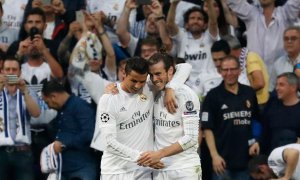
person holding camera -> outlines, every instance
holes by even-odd
[[[46,19],[45,14],[43,10],[39,8],[34,8],[30,10],[25,14],[25,16],[23,26],[24,29],[27,35],[25,39],[20,39],[17,41],[13,42],[10,46],[7,51],[8,56],[13,56],[17,59],[21,61],[21,63],[25,62],[27,60],[26,49],[29,45],[30,43],[34,43],[37,47],[39,47],[42,53],[43,59],[49,63],[56,61],[58,62],[58,60],[56,56],[56,52],[58,48],[56,43],[54,41],[46,39],[43,38],[42,35],[46,27]],[[58,78],[63,77],[63,71],[61,71],[61,68],[56,67],[60,64],[56,64],[54,70],[55,70],[54,74],[57,74]]]
[[[19,78],[21,71],[19,61],[13,58],[9,58],[4,61],[4,65],[0,77],[0,145],[0,174],[1,180],[13,179],[20,180],[33,180],[33,161],[31,149],[30,116],[37,117],[40,115],[40,109],[36,101],[34,92],[33,94],[27,87],[24,80]]]

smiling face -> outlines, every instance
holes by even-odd
[[[238,83],[238,79],[241,72],[241,70],[239,66],[235,60],[231,59],[226,59],[222,61],[221,66],[221,74],[223,78],[224,82],[226,86],[233,86],[237,84]]]
[[[288,77],[279,77],[277,80],[275,89],[276,89],[278,99],[283,100],[284,100],[290,97],[290,95],[295,93],[297,88],[297,86],[295,85],[289,84],[287,78]]]
[[[187,29],[193,34],[199,34],[203,32],[206,28],[206,23],[205,23],[203,14],[198,11],[196,11],[192,12],[189,16],[188,21],[185,26],[186,26]]]
[[[167,71],[163,62],[164,61],[161,61],[153,65],[151,65],[149,66],[149,70],[150,78],[153,84],[156,86],[157,90],[162,90],[164,89],[166,84],[169,82],[170,78],[170,74],[171,68]]]

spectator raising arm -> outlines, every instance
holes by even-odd
[[[120,17],[117,23],[117,28],[116,33],[119,39],[121,44],[123,47],[127,47],[130,41],[130,36],[129,27],[129,18],[130,14],[133,9],[137,8],[137,3],[136,5],[135,0],[126,0],[126,2],[124,8]]]
[[[174,36],[177,35],[179,30],[178,27],[175,22],[175,18],[176,8],[179,2],[180,1],[173,1],[173,2],[171,1],[170,7],[168,12],[167,19],[167,29],[170,36]]]

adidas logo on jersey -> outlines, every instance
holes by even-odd
[[[128,111],[124,108],[126,107],[122,107],[120,110],[120,112]]]
[[[222,110],[227,109],[228,109],[228,106],[225,104],[223,104],[221,108]]]

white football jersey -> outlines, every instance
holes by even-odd
[[[200,99],[201,99],[206,96],[206,95],[211,89],[216,87],[217,86],[221,83],[223,79],[221,75],[215,70],[214,71],[208,72],[201,72],[196,79],[196,80],[194,83],[194,84],[189,85],[194,91]]]
[[[16,30],[19,31],[21,24],[23,20],[24,12],[26,5],[28,2],[28,0],[5,0],[4,4],[3,5],[3,15],[2,20],[3,24],[7,25],[8,27]]]
[[[136,162],[141,153],[145,151],[153,150],[153,107],[154,97],[147,84],[145,86],[139,94],[133,94],[123,91],[120,84],[117,84],[119,93],[115,95],[108,94],[104,94],[100,99],[97,110],[96,125],[91,147],[103,151],[103,154],[101,162],[101,174],[116,174],[125,173],[139,169],[144,169],[144,167],[138,166]]]
[[[189,81],[194,82],[200,72],[205,71],[209,71],[215,68],[211,55],[210,49],[214,41],[218,39],[219,37],[214,38],[210,35],[209,31],[205,31],[199,39],[194,39],[194,37],[188,32],[182,29],[180,29],[177,35],[173,37],[178,47],[178,57],[184,58],[186,62],[192,65],[192,71],[188,80]]]
[[[164,96],[165,92],[162,91],[156,96],[154,104],[154,115],[155,137],[154,150],[162,149],[175,143],[180,141],[185,135],[190,134],[185,131],[192,131],[194,135],[197,142],[198,142],[199,119],[200,103],[198,98],[196,94],[187,85],[183,85],[175,90],[175,95],[179,106],[175,114],[170,114],[164,105]],[[200,159],[197,153],[198,143],[197,144],[189,148],[182,152],[172,156],[166,157],[161,160],[166,166],[161,171],[169,170],[173,170],[186,168],[195,166],[200,165]],[[187,120],[192,120],[194,125],[189,127],[183,127],[186,125],[184,121],[189,121]]]
[[[273,171],[277,177],[281,177],[284,176],[285,171],[286,167],[286,163],[284,159],[283,158],[283,151],[288,148],[295,149],[299,151],[300,151],[300,144],[298,144],[294,143],[296,144],[291,144],[279,147],[274,149],[271,153],[268,158],[268,164],[269,166]],[[300,180],[300,161],[298,161],[297,165],[292,177],[292,180]]]

